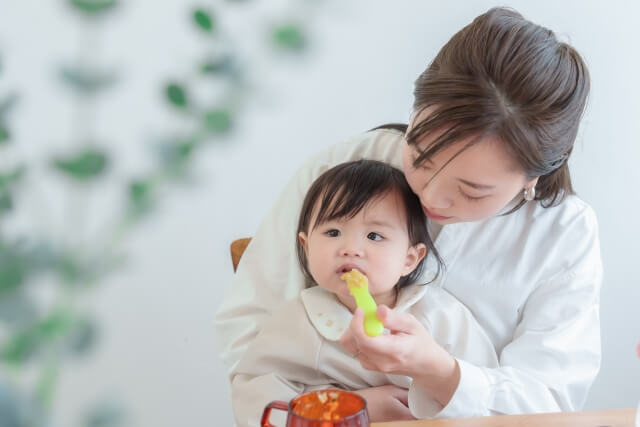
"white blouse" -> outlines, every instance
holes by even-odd
[[[588,391],[599,370],[600,356],[599,298],[602,272],[596,217],[591,208],[575,196],[571,196],[558,206],[544,209],[538,202],[528,202],[517,212],[504,216],[496,216],[483,221],[445,225],[434,242],[447,266],[435,284],[446,290],[468,308],[491,341],[499,358],[499,367],[481,366],[457,357],[462,375],[459,385],[447,407],[427,409],[414,415],[420,418],[476,416],[486,415],[579,410],[585,402]],[[296,298],[303,288],[304,277],[299,267],[295,249],[297,220],[304,196],[314,179],[328,169],[342,162],[364,158],[384,161],[401,169],[402,133],[392,130],[376,130],[352,138],[313,157],[293,177],[259,227],[241,260],[233,281],[216,316],[217,342],[221,357],[233,370],[264,323],[283,302]],[[415,387],[410,389],[409,402],[428,399],[427,391]]]

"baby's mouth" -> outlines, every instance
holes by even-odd
[[[349,272],[353,270],[357,270],[364,275],[366,274],[359,268],[353,264],[346,264],[338,268],[337,273],[339,274],[343,274]]]

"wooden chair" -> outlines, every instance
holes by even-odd
[[[251,240],[251,238],[242,238],[232,241],[230,247],[230,251],[234,273],[236,270],[239,262],[247,246]]]

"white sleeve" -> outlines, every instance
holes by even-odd
[[[559,252],[563,258],[557,262],[560,271],[541,282],[529,296],[522,312],[522,318],[514,332],[513,340],[504,347],[500,355],[500,366],[496,368],[480,366],[458,358],[461,376],[459,386],[446,407],[420,413],[421,418],[444,418],[543,412],[576,411],[582,408],[590,387],[599,370],[601,357],[600,341],[599,298],[602,275],[602,268],[596,219],[591,209],[587,208],[574,223],[565,225],[565,236],[556,236],[560,242]],[[415,386],[416,400],[427,391]]]
[[[311,159],[297,171],[259,227],[242,257],[232,283],[215,318],[217,344],[221,359],[232,369],[260,329],[261,325],[282,302],[296,297],[304,286],[304,278],[298,263],[295,247],[297,222],[304,196],[312,183],[320,174],[339,163],[362,158],[371,158],[398,165],[401,161],[401,136],[398,132],[385,130],[365,133],[340,144],[335,145]]]
[[[495,368],[499,366],[498,356],[491,341],[468,308],[445,290],[436,286],[425,285],[429,286],[422,300],[412,307],[412,313],[427,329],[435,341],[454,357],[460,360],[465,360],[476,365],[488,368]],[[432,417],[444,408],[423,389],[416,382],[412,382],[409,388],[408,404],[413,416],[419,419]]]

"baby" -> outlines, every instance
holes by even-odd
[[[303,392],[331,387],[349,390],[357,390],[390,384],[409,389],[412,382],[409,377],[366,370],[354,356],[345,351],[338,340],[348,327],[357,305],[341,275],[348,271],[357,270],[368,278],[370,294],[378,305],[383,304],[398,311],[411,313],[429,330],[435,340],[456,357],[489,367],[498,366],[497,356],[491,343],[468,310],[446,291],[434,285],[424,286],[426,281],[436,281],[441,271],[441,261],[429,236],[426,219],[419,201],[408,185],[402,172],[387,164],[371,160],[359,160],[338,165],[325,172],[309,188],[300,213],[297,235],[297,251],[300,264],[308,285],[297,298],[285,302],[263,327],[242,358],[231,372],[232,396],[235,419],[238,427],[258,426],[263,407],[273,400],[288,400]],[[408,404],[437,405],[432,399]]]

